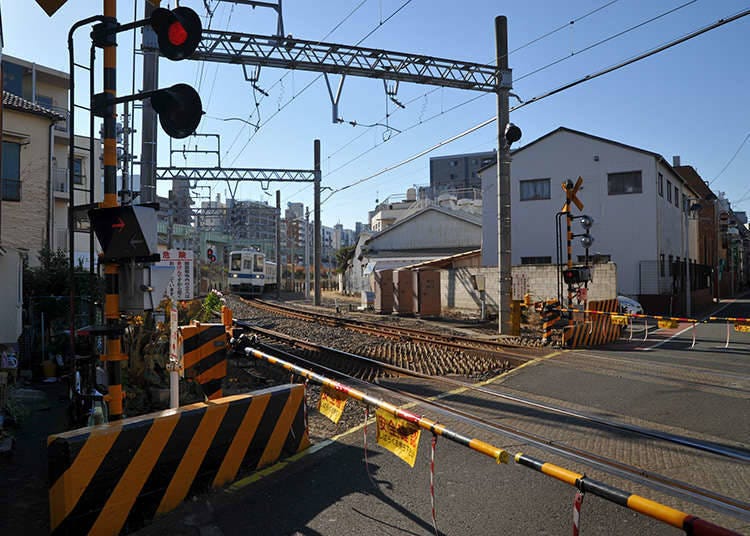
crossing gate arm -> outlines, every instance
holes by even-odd
[[[739,536],[739,534],[704,520],[643,497],[619,489],[556,465],[542,461],[519,452],[512,457],[515,463],[538,471],[546,475],[576,487],[583,492],[590,492],[610,501],[680,529],[693,536]],[[243,348],[245,355],[268,362],[307,379],[334,389],[366,404],[381,408],[395,416],[406,420],[424,429],[453,441],[492,458],[498,463],[510,463],[511,457],[509,452],[477,439],[471,439],[456,433],[438,423],[403,410],[393,405],[374,398],[361,391],[356,390],[308,370],[250,347]]]

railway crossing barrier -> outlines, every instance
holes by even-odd
[[[184,375],[200,385],[206,397],[210,400],[222,398],[222,382],[227,373],[227,359],[226,354],[228,337],[227,328],[224,323],[211,324],[194,322],[193,324],[179,327],[184,367]]]
[[[612,342],[620,337],[622,330],[622,325],[613,320],[610,314],[597,314],[582,322],[577,322],[563,328],[563,346],[574,348],[595,346]],[[616,299],[589,301],[587,312],[612,313],[617,311],[618,304]],[[566,309],[571,315],[576,312],[571,309]]]
[[[138,528],[157,515],[174,509],[190,494],[222,486],[236,479],[239,474],[264,467],[307,448],[309,441],[304,415],[304,385],[297,384],[278,386],[248,394],[242,394],[72,431],[48,437],[50,527],[52,535],[115,534]]]
[[[447,427],[423,416],[419,416],[316,373],[260,351],[244,344],[250,344],[254,339],[240,337],[232,341],[235,346],[247,356],[279,366],[290,372],[359,401],[405,421],[411,426],[431,432],[435,436],[439,435],[491,458],[498,464],[508,464],[512,461],[521,466],[530,468],[557,480],[575,487],[580,493],[589,493],[682,530],[688,535],[697,536],[739,536],[737,533],[700,518],[662,504],[639,495],[634,494],[548,462],[520,453],[513,455],[504,449],[494,446],[479,439],[466,437],[451,430]]]
[[[652,315],[637,313],[621,313],[616,311],[596,309],[575,309],[559,308],[560,312],[576,313],[590,315],[602,318],[607,318],[611,324],[619,326],[627,326],[629,330],[628,340],[633,341],[635,319],[644,319],[644,330],[643,343],[648,340],[649,329],[648,320],[656,320],[659,329],[676,329],[680,323],[691,323],[692,339],[690,349],[694,348],[697,340],[696,332],[698,324],[707,324],[717,322],[726,322],[726,338],[724,348],[729,348],[732,326],[736,332],[750,333],[750,318],[740,317],[719,317],[711,316],[702,320],[685,317],[674,317],[659,315]],[[576,326],[574,333],[579,333],[580,327]],[[572,335],[568,335],[568,340],[575,339]],[[613,339],[604,342],[609,342],[619,337],[619,335]],[[563,329],[573,329],[567,326]],[[545,337],[548,336],[545,329]],[[592,320],[591,324],[596,324]],[[589,328],[591,332],[594,328]]]

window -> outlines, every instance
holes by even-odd
[[[240,271],[242,266],[241,259],[241,254],[237,253],[232,253],[234,254],[231,254],[230,266],[230,270],[235,271]]]
[[[630,171],[632,172],[608,173],[608,191],[609,195],[617,195],[642,193],[642,176],[641,171]]]
[[[662,173],[658,173],[658,192],[661,197],[664,197],[664,178]]]
[[[457,167],[459,163],[459,161],[457,160],[451,160],[450,163],[450,167]]]
[[[688,213],[689,209],[689,202],[688,198],[686,194],[683,194],[683,211],[686,215]]]
[[[550,178],[544,179],[522,180],[520,182],[520,201],[537,200],[550,199]]]
[[[667,201],[671,203],[672,199],[672,186],[671,181],[666,181],[667,189]]]
[[[668,275],[671,276],[673,275],[673,255],[669,255],[668,257],[668,261],[669,271]]]
[[[539,256],[537,257],[521,257],[521,263],[525,265],[538,264],[551,264],[551,256]]]
[[[83,161],[83,158],[74,158],[73,164],[74,174],[74,184],[80,185],[84,184]]]
[[[252,269],[252,262],[251,258],[247,258],[243,260],[243,271],[251,271]]]
[[[675,186],[674,189],[674,203],[677,208],[679,208],[679,190],[677,186]]]
[[[663,277],[665,276],[665,258],[664,254],[660,254],[660,276]]]
[[[48,109],[52,109],[53,105],[53,101],[52,97],[45,96],[41,95],[36,95],[36,103],[39,105]]]
[[[264,269],[263,256],[261,255],[254,255],[254,266],[253,271],[256,272],[263,273]]]
[[[2,177],[3,181],[2,192],[2,199],[8,201],[21,201],[20,160],[20,144],[12,142],[2,142]]]
[[[24,68],[21,66],[4,60],[2,61],[3,81],[3,90],[11,93],[19,97],[23,97],[23,82]]]

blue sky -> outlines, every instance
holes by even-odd
[[[487,0],[315,0],[285,0],[284,31],[300,39],[320,40],[337,27],[325,41],[353,44],[378,27],[360,46],[484,63],[494,61],[494,16],[507,15],[510,51],[562,25],[567,27],[509,56],[516,82],[513,90],[525,100],[630,57],[749,7],[746,1],[670,1],[608,0],[498,2]],[[386,123],[403,133],[388,137],[386,128],[332,124],[330,99],[322,76],[305,91],[300,91],[319,74],[262,69],[259,86],[269,92],[256,109],[253,93],[239,66],[160,60],[161,87],[184,81],[199,89],[206,112],[198,132],[220,134],[223,167],[312,168],[314,138],[322,141],[323,185],[336,189],[358,181],[496,115],[496,101],[490,94],[401,83],[397,98],[408,106],[400,110],[386,100],[381,80],[347,77],[339,106],[339,116],[361,124]],[[750,133],[750,108],[747,97],[750,84],[750,57],[747,53],[750,15],[645,60],[520,109],[510,119],[523,129],[522,145],[562,125],[658,152],[668,159],[680,154],[683,164],[693,165],[716,191],[725,191],[736,210],[750,211],[750,139],[723,173],[717,176]],[[4,53],[67,71],[67,33],[73,21],[102,12],[101,0],[69,0],[51,19],[32,1],[0,0],[5,41]],[[493,124],[397,169],[333,195],[322,207],[322,224],[353,228],[355,221],[365,222],[377,199],[404,193],[408,187],[429,183],[429,157],[495,149],[497,133]],[[214,13],[211,28],[269,35],[277,29],[274,11],[207,0]],[[241,184],[237,197],[273,202],[276,188],[282,191],[282,202],[312,203],[312,188],[302,183],[272,183],[267,194],[257,182]],[[118,94],[131,92],[132,34],[120,34],[118,52]],[[676,7],[677,11],[583,53],[581,49]],[[118,0],[118,19],[123,23],[133,19],[133,0]],[[78,60],[85,62],[88,49],[88,30],[77,36]],[[214,165],[216,160],[176,156],[175,164]],[[160,136],[159,164],[168,164],[168,137]],[[203,0],[184,0],[180,3],[207,15]],[[206,147],[204,140],[176,140],[175,147]],[[237,116],[261,125],[257,132],[241,122],[221,119]],[[564,57],[559,64],[522,79],[523,75]],[[226,195],[227,186],[214,183],[211,195]],[[140,88],[140,57],[136,57],[136,89]],[[568,23],[602,6],[606,7],[572,25]],[[138,17],[142,16],[143,0],[137,0]],[[383,21],[405,4],[395,16]]]

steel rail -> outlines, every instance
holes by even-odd
[[[516,403],[592,423],[612,429],[624,431],[702,451],[750,464],[750,452],[688,437],[602,418],[590,414],[537,401],[523,397],[500,392],[452,378],[429,375],[367,357],[310,342],[275,331],[250,325],[238,320],[235,324],[298,347],[320,352],[326,352],[357,360],[379,368],[394,372],[400,375],[435,381],[455,387],[459,387]]]
[[[294,309],[290,307],[269,303],[262,300],[248,300],[239,298],[245,303],[251,306],[297,318],[319,321],[323,320],[329,325],[352,329],[382,337],[389,337],[410,338],[417,341],[444,345],[461,349],[484,350],[500,353],[505,357],[512,356],[517,359],[517,365],[526,362],[530,359],[527,354],[512,352],[508,348],[525,350],[529,353],[540,353],[538,348],[517,345],[492,341],[483,341],[461,336],[447,335],[409,328],[383,325],[378,323],[339,317],[323,313]]]
[[[613,487],[601,482],[550,463],[546,463],[518,452],[513,457],[515,463],[538,470],[544,474],[637,512],[685,531],[691,534],[738,534],[717,525],[643,497]],[[443,425],[431,420],[400,409],[396,406],[308,370],[248,346],[244,351],[245,355],[274,364],[314,382],[330,387],[368,405],[377,407],[433,433],[493,458],[498,463],[509,463],[509,452],[477,439],[470,439],[453,432]],[[712,492],[681,483],[685,487],[666,485],[662,482],[662,487],[687,492],[692,496],[698,495],[719,503],[724,501],[705,494],[701,491],[720,497]],[[458,417],[461,412],[408,393],[401,394],[435,407],[444,406],[444,410]],[[607,465],[602,457],[587,458],[588,453],[574,449],[569,453],[599,465]],[[529,437],[525,439],[543,448],[560,451],[565,449],[545,441],[534,440]],[[630,468],[631,476],[659,476],[666,481],[672,480],[660,475],[652,474],[637,468]],[[628,466],[615,461],[608,469],[626,473]],[[489,423],[485,423],[498,431],[502,431],[502,427]],[[475,423],[483,421],[472,416],[468,418]],[[518,437],[523,437],[517,432],[510,432]]]

